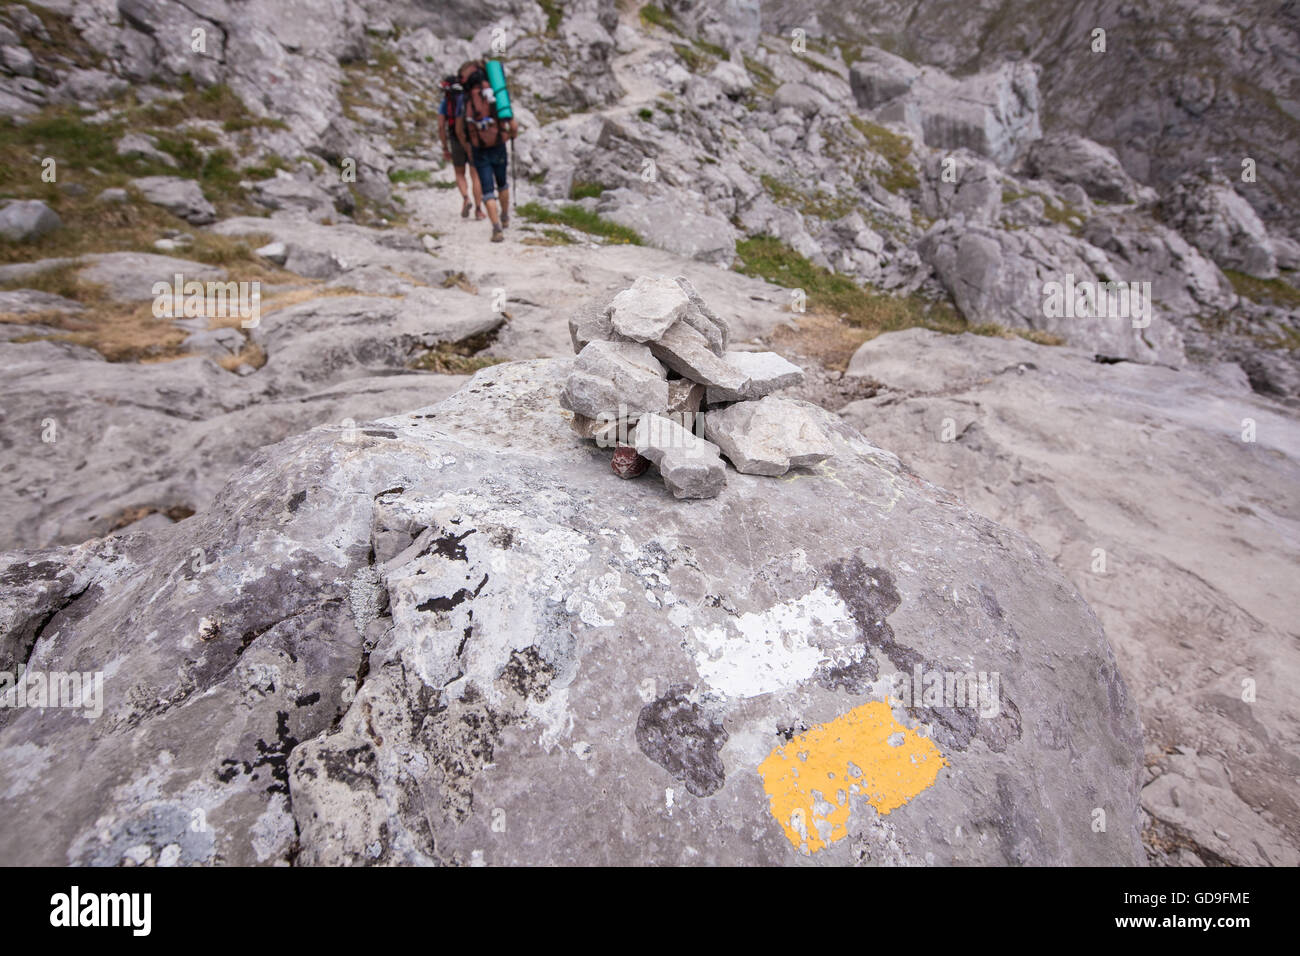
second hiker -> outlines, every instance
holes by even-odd
[[[461,213],[462,218],[468,218],[471,207],[470,195],[472,190],[475,219],[485,219],[481,187],[475,167],[469,163],[466,148],[455,133],[455,123],[463,109],[464,91],[458,76],[448,76],[442,82],[443,98],[439,107],[438,133],[445,160],[452,162],[457,186],[463,201]]]
[[[518,134],[514,118],[504,119],[498,117],[497,98],[487,77],[482,61],[466,61],[457,72],[464,88],[464,105],[455,121],[457,137],[466,148],[477,171],[483,198],[493,228],[492,242],[500,242],[504,238],[503,229],[509,225],[509,187],[507,142]]]

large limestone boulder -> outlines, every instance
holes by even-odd
[[[84,708],[9,709],[0,714],[0,860],[10,864],[118,864],[125,857],[192,863],[296,863],[1131,864],[1141,861],[1136,790],[1140,759],[1135,710],[1095,617],[1039,548],[975,514],[825,413],[834,459],[790,481],[733,474],[717,499],[679,502],[659,482],[619,480],[569,428],[558,402],[570,361],[537,361],[492,367],[446,403],[359,427],[322,428],[255,453],[206,512],[152,532],[3,557],[0,651],[41,671],[103,670],[102,715],[88,720]],[[984,676],[969,701],[943,700],[943,677]]]
[[[688,258],[730,267],[735,257],[736,229],[726,219],[700,211],[675,190],[663,188],[652,198],[630,189],[621,188],[603,193],[598,210],[600,214],[635,231],[650,245]]]
[[[878,121],[909,126],[929,147],[948,150],[967,148],[1003,166],[1014,160],[1027,144],[1042,136],[1039,114],[1038,66],[1026,61],[1005,63],[981,73],[957,79],[933,67],[917,67],[881,50],[864,49],[863,60],[854,63],[849,78],[858,107],[872,113]]]
[[[1159,861],[1162,847],[1191,847],[1203,862],[1296,866],[1300,847],[1292,818],[1275,810],[1294,795],[1300,646],[1295,636],[1295,546],[1289,530],[1300,524],[1300,434],[1293,410],[1254,393],[1237,365],[1191,365],[1181,370],[1131,362],[1097,363],[1089,351],[911,328],[878,336],[857,350],[847,372],[876,382],[878,394],[842,408],[841,416],[927,478],[955,491],[972,509],[1029,535],[1049,553],[1099,617],[1141,712],[1148,756],[1142,801],[1157,834],[1151,853]]]
[[[1114,151],[1094,141],[1072,134],[1057,134],[1034,142],[1028,149],[1025,164],[1026,170],[1030,175],[1063,184],[1073,183],[1081,186],[1091,199],[1112,203],[1129,203],[1138,199],[1139,187],[1129,176]]]
[[[1149,275],[1116,267],[1101,250],[1059,229],[1035,227],[1010,231],[966,224],[963,220],[945,220],[935,224],[916,246],[919,255],[931,266],[965,318],[974,325],[991,324],[1049,332],[1078,347],[1089,349],[1107,357],[1180,366],[1185,360],[1181,333],[1164,310],[1156,306],[1143,283]],[[1136,284],[1140,299],[1103,297],[1103,278]],[[1090,290],[1092,299],[1079,300],[1083,290]],[[1065,299],[1076,303],[1067,309]]]
[[[1162,211],[1167,222],[1221,267],[1234,269],[1259,278],[1277,277],[1276,254],[1266,228],[1251,205],[1225,182],[1203,180],[1193,175],[1176,182],[1162,202]]]
[[[931,219],[954,219],[960,216],[970,223],[995,224],[1002,208],[1003,178],[995,164],[965,149],[946,154],[935,152],[926,157],[921,166],[921,211]]]

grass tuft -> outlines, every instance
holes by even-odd
[[[528,203],[518,208],[519,214],[528,220],[541,223],[566,226],[607,240],[612,243],[644,245],[642,237],[630,228],[614,223],[576,205],[566,205],[557,210],[552,210],[535,203]]]
[[[736,271],[792,289],[802,289],[807,297],[807,310],[829,314],[872,335],[917,326],[947,333],[967,332],[967,324],[953,308],[945,303],[928,301],[918,296],[896,297],[861,287],[849,277],[835,273],[816,265],[777,239],[768,236],[738,241]]]
[[[919,182],[916,170],[911,161],[912,146],[907,138],[852,114],[849,121],[867,140],[871,149],[885,160],[888,165],[888,171],[876,175],[877,179],[886,190],[895,193],[918,188]]]

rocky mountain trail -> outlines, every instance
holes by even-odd
[[[1127,7],[1110,30],[1118,57],[1153,82],[1138,99],[1174,126],[1153,132],[1124,97],[1093,104],[1117,79],[1052,51],[1100,13],[1095,0],[1073,0],[1060,27],[922,0],[857,4],[308,0],[279,4],[73,1],[0,5],[0,511],[0,666],[101,667],[118,676],[101,724],[66,712],[0,709],[0,790],[54,838],[38,850],[0,826],[0,860],[30,863],[509,863],[602,862],[1296,865],[1294,580],[1300,519],[1300,257],[1281,153],[1292,96],[1248,65],[1287,61],[1286,14],[1221,13],[1243,65],[1173,83],[1176,40],[1197,43],[1217,20],[1201,9],[1177,30]],[[462,206],[435,135],[439,79],[489,49],[504,59],[522,132],[512,146],[511,221],[500,244]],[[884,703],[902,679],[938,672],[1001,677],[985,715],[940,703]],[[1258,191],[1221,157],[1229,105],[1260,142]],[[833,808],[788,771],[801,747],[858,791]],[[1133,36],[1157,39],[1154,63],[1131,64]],[[111,783],[87,793],[69,767],[90,767]],[[218,823],[211,833],[185,832],[196,806]],[[525,777],[557,796],[555,806],[528,799]],[[611,800],[625,816],[594,819],[586,808]],[[851,760],[834,739],[860,743],[871,765]]]

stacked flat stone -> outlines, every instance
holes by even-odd
[[[656,466],[667,488],[678,498],[706,498],[718,495],[727,483],[723,455],[742,473],[777,477],[792,468],[808,467],[833,456],[833,445],[814,415],[801,403],[770,394],[803,382],[803,370],[773,352],[729,351],[730,330],[726,322],[711,310],[685,277],[641,276],[603,308],[591,307],[569,319],[570,334],[577,357],[560,401],[574,414],[573,428],[581,437],[618,449],[611,467],[622,477],[634,477],[646,470],[641,458]]]

